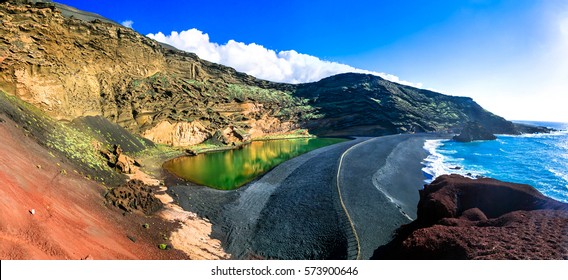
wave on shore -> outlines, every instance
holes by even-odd
[[[505,181],[527,184],[533,186],[546,195],[561,201],[568,202],[568,132],[563,131],[546,134],[535,134],[515,136],[507,135],[499,135],[497,141],[477,141],[469,143],[460,143],[449,140],[427,140],[423,148],[429,152],[429,156],[422,161],[424,174],[427,178],[424,183],[430,183],[437,177],[444,174],[458,174],[469,178],[490,177]]]
[[[436,177],[446,174],[459,174],[466,177],[473,178],[481,176],[485,173],[483,170],[478,168],[474,171],[471,167],[467,170],[462,167],[464,159],[453,155],[457,154],[456,150],[440,149],[445,145],[444,143],[452,140],[436,139],[434,140],[426,140],[424,144],[424,149],[430,154],[421,162],[424,166],[422,169],[426,178],[424,181],[427,184],[431,183]]]

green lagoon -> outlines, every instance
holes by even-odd
[[[297,139],[276,140],[264,141],[255,141],[239,149],[216,152],[176,158],[166,162],[163,166],[168,171],[185,180],[218,189],[227,190],[235,189],[249,182],[268,171],[280,163],[307,152],[326,146],[346,141],[348,139],[332,138],[301,138]]]

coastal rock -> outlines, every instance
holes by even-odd
[[[479,140],[494,140],[498,138],[483,127],[480,123],[476,122],[467,122],[464,126],[460,134],[453,137],[453,140],[460,142],[469,142]]]
[[[542,126],[530,125],[528,124],[514,123],[516,130],[521,134],[526,134],[545,133],[549,133],[554,131],[556,130],[546,127]]]
[[[420,200],[418,206],[418,218],[410,224],[402,226],[397,232],[395,238],[387,245],[379,247],[375,252],[373,259],[568,259],[568,205],[545,196],[529,185],[514,184],[487,178],[475,180],[457,175],[443,175],[420,191]]]

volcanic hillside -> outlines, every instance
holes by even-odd
[[[478,121],[494,133],[517,133],[515,127],[509,122],[484,110],[470,98],[450,96],[393,83],[375,76],[359,74],[342,74],[313,83],[296,85],[276,83],[260,80],[227,67],[202,60],[195,55],[166,46],[104,18],[59,4],[21,1],[8,1],[0,5],[0,54],[3,58],[0,68],[0,89],[37,107],[57,120],[71,121],[79,117],[101,116],[132,132],[158,143],[179,146],[198,144],[214,137],[227,144],[278,134],[310,132],[322,135],[377,135],[417,131],[436,131],[458,128],[467,121]]]

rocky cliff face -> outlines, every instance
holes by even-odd
[[[379,259],[568,259],[568,205],[544,196],[531,186],[503,182],[487,178],[474,180],[457,175],[443,175],[420,191],[420,200],[418,206],[418,218],[413,222],[400,228],[395,239],[388,244],[379,248],[375,252],[374,258]]]
[[[140,133],[157,142],[175,145],[185,145],[198,143],[210,137],[217,131],[244,131],[251,136],[290,132],[296,128],[303,115],[313,110],[292,96],[288,87],[259,80],[226,67],[204,61],[192,54],[164,48],[160,44],[125,27],[97,19],[90,22],[78,19],[67,9],[65,17],[55,5],[50,3],[22,4],[20,0],[0,4],[0,54],[3,58],[0,68],[0,89],[40,108],[56,119],[69,121],[79,117],[101,115],[133,132]]]
[[[486,111],[469,98],[448,96],[397,84],[370,75],[354,74],[337,75],[315,83],[296,85],[281,84],[259,80],[230,68],[202,60],[195,55],[164,46],[129,29],[98,16],[58,4],[19,0],[0,3],[0,89],[38,107],[56,119],[68,121],[87,116],[102,116],[130,131],[158,143],[180,146],[196,144],[215,137],[226,143],[238,142],[273,134],[288,133],[301,128],[308,128],[310,132],[322,135],[380,135],[404,132],[439,131],[460,128],[465,121],[476,120],[494,133],[513,133],[517,132],[511,123]]]

